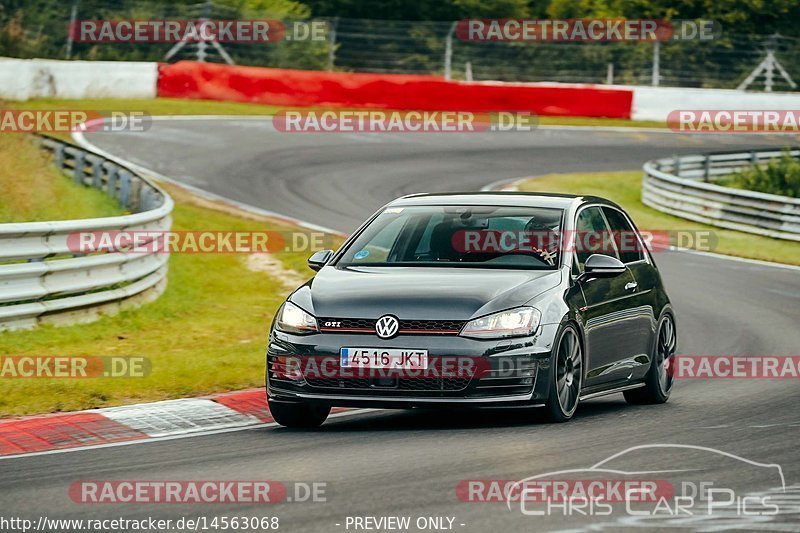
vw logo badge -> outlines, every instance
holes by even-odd
[[[385,315],[377,320],[375,328],[377,334],[380,338],[387,339],[394,337],[398,333],[399,327],[399,321],[394,317],[390,315]]]

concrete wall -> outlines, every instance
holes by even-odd
[[[25,100],[33,98],[59,98],[68,99],[91,98],[155,98],[158,74],[158,64],[151,62],[122,62],[66,61],[33,59],[28,60],[0,58],[0,98],[12,100]]]
[[[635,86],[633,90],[632,119],[640,120],[665,121],[670,112],[676,110],[765,110],[800,109],[800,93],[780,93],[748,92],[735,90],[653,87]]]

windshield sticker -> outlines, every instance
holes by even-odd
[[[369,256],[369,251],[367,250],[362,250],[354,254],[354,259],[363,259]]]

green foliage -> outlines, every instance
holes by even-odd
[[[800,198],[800,163],[790,155],[787,150],[779,159],[773,159],[765,166],[756,166],[719,180],[717,184],[771,194]]]
[[[0,56],[28,58],[65,58],[70,17],[73,6],[77,6],[77,20],[196,20],[200,18],[219,19],[279,19],[290,25],[295,20],[304,20],[311,16],[311,9],[301,2],[293,0],[215,0],[211,2],[199,2],[195,0],[79,0],[3,0],[0,4]],[[292,43],[280,42],[267,45],[262,44],[224,43],[223,48],[234,57],[237,63],[249,65],[319,69],[324,68],[327,58],[327,45],[323,42]],[[175,43],[87,43],[73,42],[71,58],[90,60],[161,61]],[[171,60],[194,59],[195,43],[189,43]],[[219,55],[209,47],[212,61],[221,61]]]

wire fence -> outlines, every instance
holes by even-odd
[[[12,10],[0,11],[0,56],[109,60],[174,61],[185,59],[259,66],[355,72],[429,74],[455,79],[515,81],[542,81],[690,87],[737,88],[747,81],[750,90],[797,90],[791,78],[800,78],[800,38],[775,35],[729,35],[724,32],[713,41],[619,42],[467,42],[454,35],[454,21],[404,21],[349,19],[313,19],[326,28],[324,38],[260,43],[233,42],[137,43],[90,43],[69,41],[68,30],[70,19],[116,20],[282,19],[289,35],[295,24],[308,24],[313,21],[296,19],[287,14],[251,11],[207,2],[191,5],[135,0],[77,0],[55,4],[50,0],[31,0]],[[37,3],[48,6],[47,10],[37,9]]]

